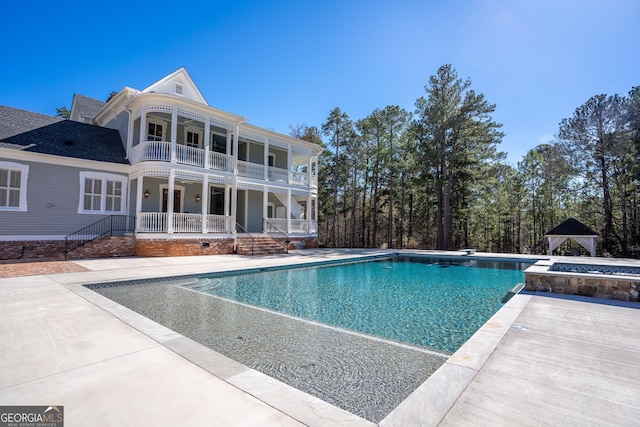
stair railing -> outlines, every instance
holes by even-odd
[[[251,255],[253,256],[254,252],[255,242],[255,237],[243,227],[238,223],[236,221],[236,229],[234,235],[234,253],[237,253],[237,239],[238,229],[240,229],[243,234],[247,234],[250,238],[251,240]]]
[[[289,248],[290,240],[287,234],[280,229],[266,218],[263,218],[263,231],[277,243],[284,248],[287,254]]]
[[[67,257],[68,253],[100,237],[107,235],[113,236],[117,234],[120,235],[129,232],[133,232],[135,227],[135,217],[124,215],[111,215],[65,236],[65,260]]]

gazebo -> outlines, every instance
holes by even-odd
[[[589,251],[592,257],[596,257],[595,241],[599,235],[586,225],[574,218],[569,218],[544,235],[548,238],[549,246],[549,255],[565,241],[570,238],[572,239]]]

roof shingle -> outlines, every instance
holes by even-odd
[[[113,163],[128,164],[125,152],[119,132],[115,130],[31,112],[4,106],[0,106],[0,147],[45,154]]]
[[[550,231],[546,233],[546,236],[552,235],[561,236],[598,236],[598,234],[586,225],[574,218],[569,218],[554,228]]]

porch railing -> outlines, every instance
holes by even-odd
[[[232,220],[231,216],[218,215],[209,214],[207,217],[207,232],[225,232],[229,233],[233,232]]]
[[[301,234],[312,233],[316,231],[316,221],[309,221],[305,219],[290,219],[288,222],[287,219],[281,218],[269,218],[268,220],[270,224],[277,228],[281,230],[288,230],[287,232],[290,234],[300,233]]]
[[[142,212],[138,214],[136,232],[147,232],[164,233],[168,232],[168,214],[155,212]],[[178,233],[203,233],[202,223],[203,214],[179,213],[173,213],[173,232]],[[211,233],[230,233],[233,231],[231,216],[208,214],[210,215],[206,215],[206,232]]]
[[[182,213],[173,213],[173,231],[177,233],[202,233],[202,215],[198,214]]]

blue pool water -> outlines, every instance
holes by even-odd
[[[213,295],[315,321],[414,345],[453,353],[501,307],[503,297],[516,284],[524,281],[524,270],[529,264],[524,263],[445,259],[403,256],[374,261],[270,271],[219,277],[210,275],[200,279],[193,289]]]

